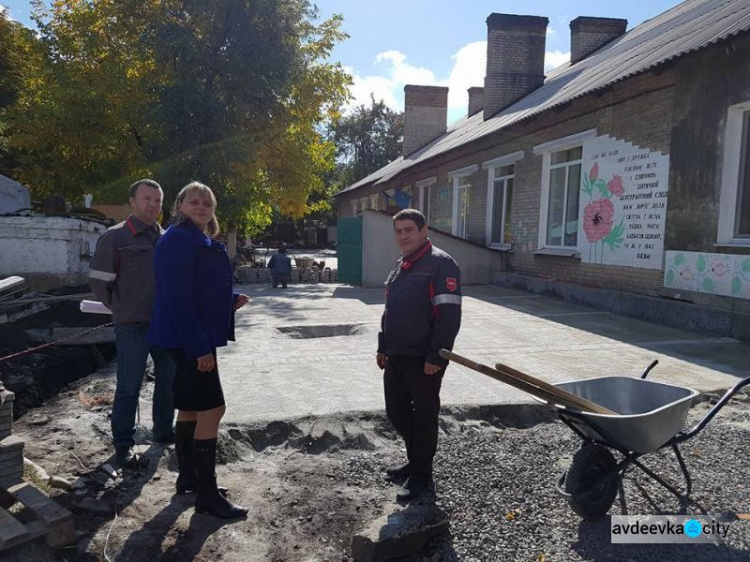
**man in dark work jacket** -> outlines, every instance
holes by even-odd
[[[439,395],[442,379],[448,362],[438,355],[440,348],[451,350],[460,327],[461,315],[460,270],[451,256],[432,245],[428,237],[425,217],[415,209],[404,209],[393,217],[394,231],[402,256],[388,276],[385,309],[382,318],[378,344],[377,359],[378,368],[384,369],[384,386],[386,409],[389,419],[405,442],[408,462],[402,465],[390,467],[385,471],[393,480],[407,477],[396,498],[403,501],[415,498],[429,486],[432,474],[432,463],[437,447],[440,400]]]
[[[157,220],[162,210],[163,191],[158,183],[149,179],[141,179],[130,186],[130,204],[133,212],[127,219],[106,231],[98,240],[96,250],[90,262],[89,283],[93,292],[113,313],[117,353],[117,382],[111,418],[111,424],[117,464],[126,468],[137,468],[140,464],[133,450],[135,442],[135,418],[148,354],[154,362],[155,386],[153,396],[153,442],[167,444],[176,441],[173,427],[174,403],[172,388],[175,368],[174,362],[165,350],[149,344],[147,338],[154,300],[154,246],[163,232]]]

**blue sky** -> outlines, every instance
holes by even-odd
[[[335,48],[332,59],[341,62],[354,78],[352,106],[368,102],[371,93],[395,109],[403,111],[403,89],[406,84],[449,86],[449,122],[453,122],[466,113],[468,87],[483,85],[486,43],[486,18],[492,12],[544,16],[549,19],[546,49],[546,67],[551,69],[569,59],[569,22],[579,16],[612,17],[628,20],[628,29],[679,4],[679,0],[651,0],[647,2],[626,2],[622,0],[491,0],[313,0],[319,9],[321,18],[327,18],[334,14],[342,14],[344,18],[343,28],[351,37]],[[30,2],[17,0],[0,0],[0,4],[8,7],[11,18],[30,26]]]

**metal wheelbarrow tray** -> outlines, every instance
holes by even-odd
[[[559,383],[555,386],[615,411],[619,415],[606,415],[580,411],[554,405],[561,420],[583,439],[584,443],[574,456],[571,465],[556,480],[556,490],[568,500],[573,510],[583,518],[596,518],[605,515],[615,501],[622,475],[635,465],[680,499],[690,495],[692,484],[687,468],[677,445],[699,433],[737,391],[750,383],[750,377],[740,381],[727,391],[702,420],[689,430],[684,429],[691,402],[699,393],[692,389],[669,384],[644,380],[648,373],[659,361],[655,361],[642,372],[641,379],[615,376]],[[681,492],[640,462],[639,457],[666,447],[673,449],[687,486]],[[623,458],[617,462],[611,450],[619,452]]]
[[[668,384],[621,376],[607,376],[598,378],[560,383],[553,385],[615,411],[619,415],[608,415],[585,412],[578,412],[573,416],[568,416],[568,421],[590,439],[610,444],[618,449],[638,453],[647,453],[657,450],[683,429],[692,400],[699,393],[691,389]],[[560,412],[563,416],[570,411],[559,407]]]

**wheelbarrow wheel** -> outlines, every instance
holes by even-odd
[[[601,479],[616,470],[617,463],[611,452],[603,446],[591,444],[586,444],[574,455],[573,460],[565,476],[564,491],[572,496],[568,501],[574,512],[586,519],[594,519],[604,516],[615,501],[618,489],[619,475],[614,475],[604,483],[596,484]]]

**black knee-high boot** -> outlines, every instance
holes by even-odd
[[[175,425],[175,449],[177,456],[179,471],[175,486],[178,494],[181,494],[197,490],[197,474],[195,470],[194,457],[194,434],[197,423],[196,421],[177,421]]]
[[[198,492],[195,504],[195,513],[207,513],[225,519],[243,517],[249,512],[247,508],[233,504],[220,493],[217,486],[215,470],[217,439],[194,440],[194,450],[195,466],[198,476]]]
[[[188,493],[197,491],[198,487],[198,476],[195,468],[194,455],[194,435],[197,421],[177,421],[175,425],[175,450],[177,455],[179,471],[175,486],[178,494]],[[227,489],[223,487],[218,487],[220,493],[225,496],[227,495]]]

